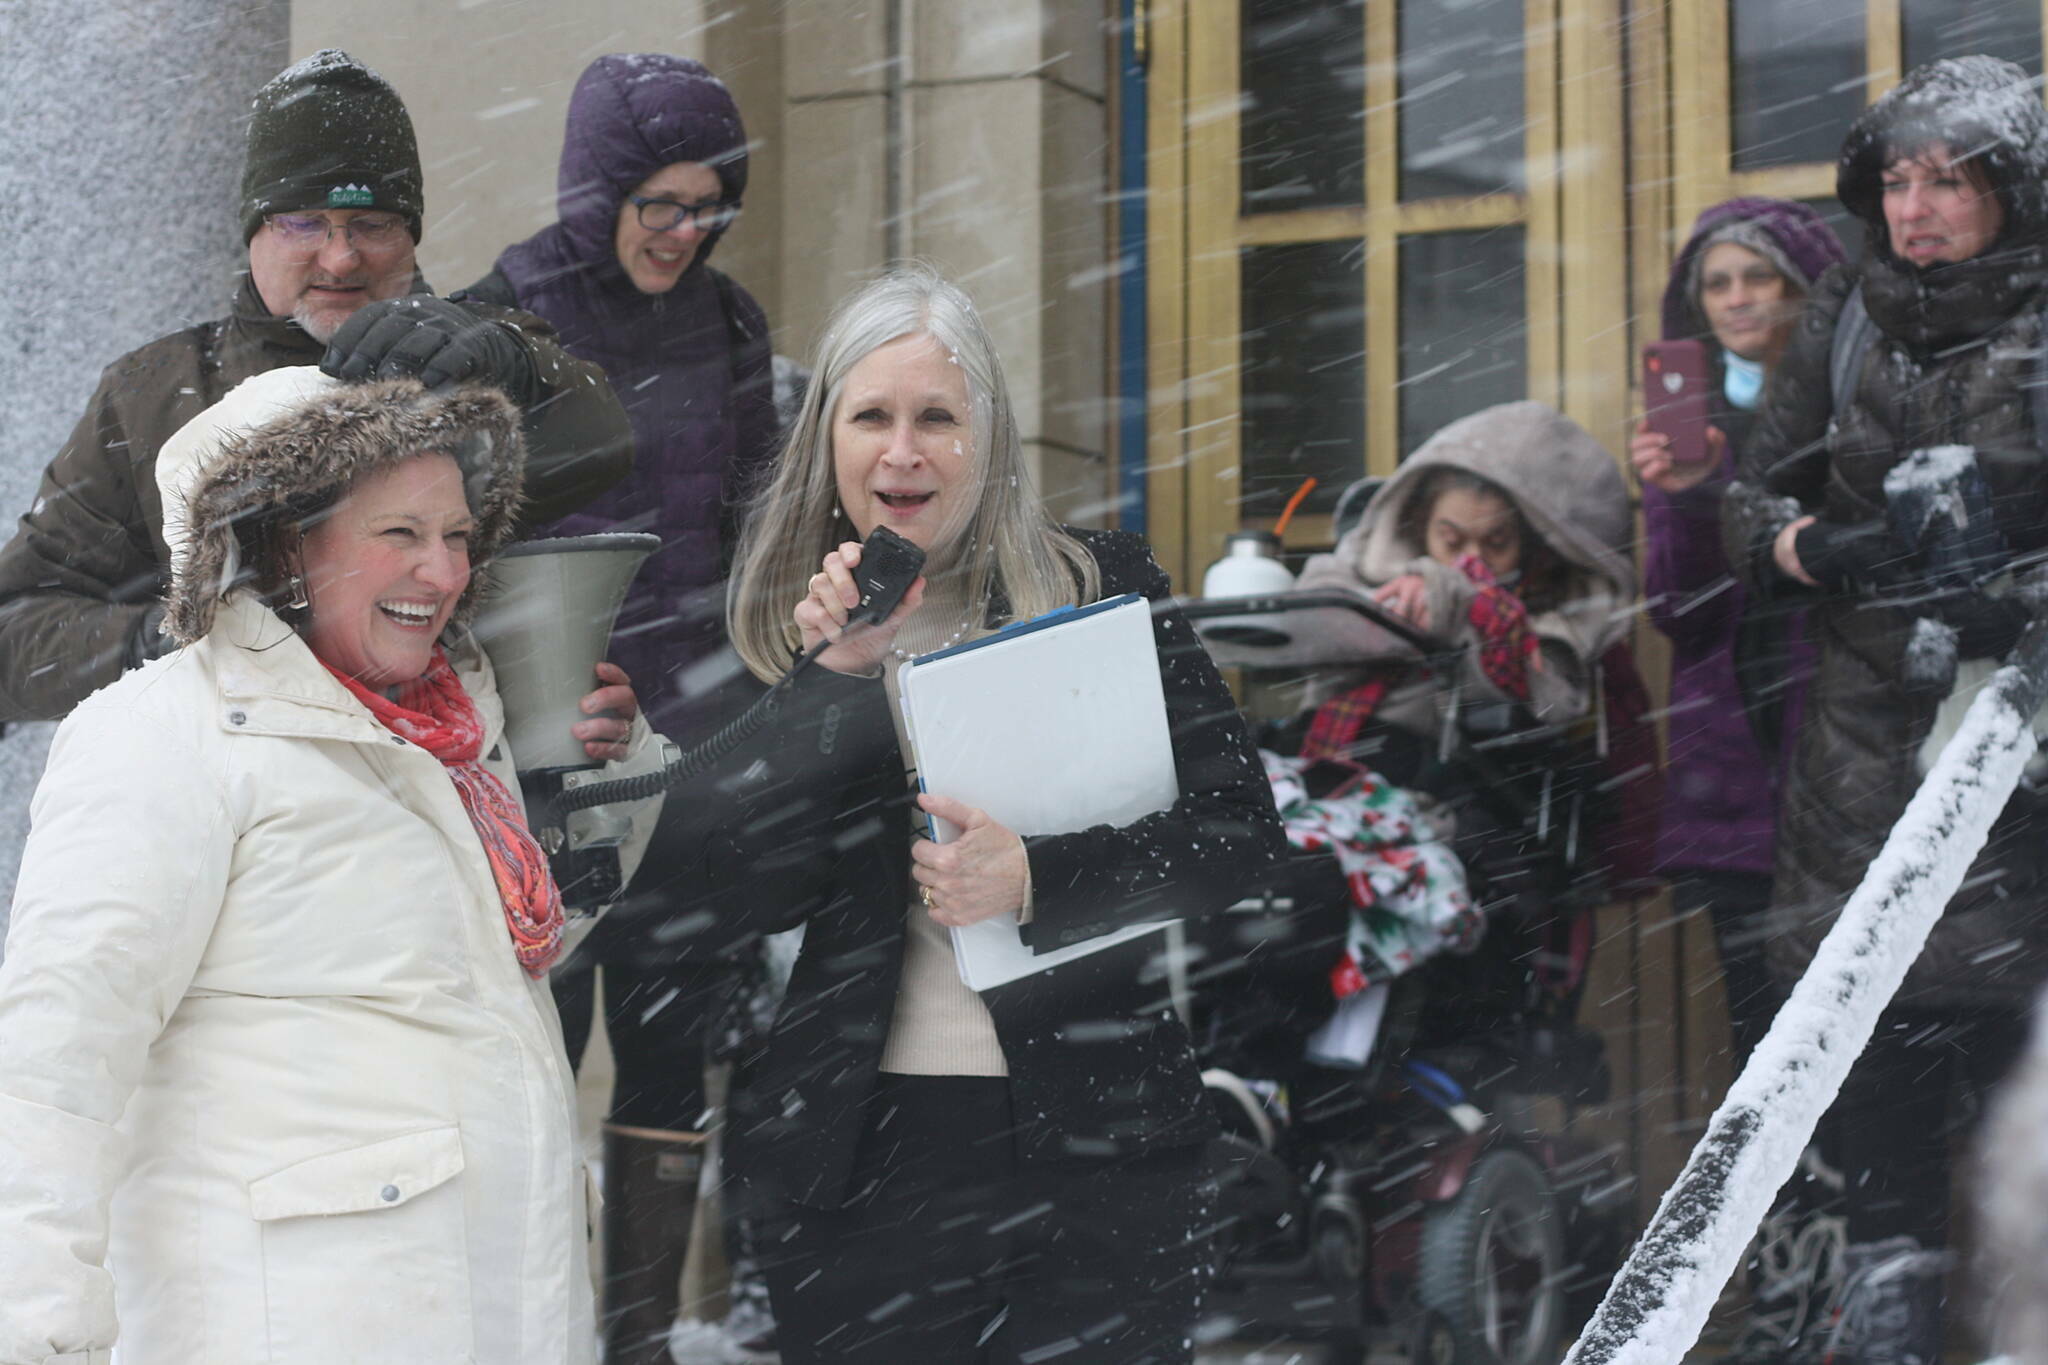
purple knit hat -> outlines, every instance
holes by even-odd
[[[726,86],[698,61],[666,54],[611,54],[594,60],[579,79],[569,103],[558,175],[558,217],[574,256],[593,263],[611,256],[619,206],[626,196],[658,169],[677,162],[701,162],[717,172],[724,200],[738,201],[747,183],[747,141],[738,109]],[[700,246],[693,267],[707,258],[721,233],[711,233]]]
[[[1739,197],[1711,206],[1699,215],[1669,274],[1661,308],[1662,339],[1699,338],[1707,328],[1695,298],[1698,260],[1712,243],[1730,241],[1746,246],[1764,256],[1806,294],[1830,266],[1846,259],[1839,239],[1815,210],[1799,202],[1763,197]]]

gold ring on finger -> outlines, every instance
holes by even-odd
[[[921,886],[919,893],[924,908],[928,911],[935,909],[935,900],[931,888],[927,886]]]

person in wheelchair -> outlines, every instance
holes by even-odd
[[[1264,734],[1276,796],[1297,788],[1296,845],[1341,856],[1303,859],[1296,905],[1347,903],[1379,927],[1370,940],[1309,916],[1295,925],[1303,957],[1338,961],[1338,996],[1417,964],[1443,946],[1468,949],[1478,937],[1463,907],[1469,903],[1500,931],[1546,939],[1536,951],[1575,985],[1585,954],[1575,911],[1645,876],[1654,831],[1656,759],[1646,697],[1624,639],[1633,619],[1632,507],[1617,461],[1579,424],[1541,403],[1517,402],[1484,409],[1433,434],[1374,495],[1332,552],[1310,558],[1298,584],[1303,592],[1358,601],[1353,611],[1333,605],[1290,614],[1287,646],[1240,650],[1218,646],[1223,663],[1307,672],[1300,713]],[[1469,1013],[1483,996],[1501,999],[1496,1018],[1520,1008],[1521,990],[1458,991]],[[1379,859],[1417,870],[1393,899]],[[1487,952],[1469,966],[1520,958],[1505,974],[1523,980],[1529,955]],[[1420,818],[1380,819],[1385,801],[1418,803]],[[1330,1005],[1327,992],[1291,1006],[1294,1023]],[[1383,890],[1356,889],[1364,866]],[[1346,803],[1374,812],[1357,819],[1343,814]]]
[[[1397,786],[1423,790],[1456,813],[1457,850],[1474,872],[1482,900],[1522,899],[1526,911],[1558,899],[1560,870],[1612,893],[1646,881],[1655,831],[1657,764],[1647,696],[1626,643],[1637,594],[1631,557],[1633,510],[1617,461],[1581,425],[1541,403],[1517,402],[1490,407],[1453,423],[1431,436],[1376,493],[1331,553],[1311,557],[1300,578],[1301,590],[1355,596],[1414,628],[1432,647],[1401,640],[1360,611],[1320,610],[1295,625],[1287,664],[1312,667],[1301,714],[1271,742],[1304,758],[1363,763]],[[1555,825],[1585,810],[1597,793],[1585,830]],[[1543,827],[1540,850],[1525,837],[1530,821]]]
[[[1656,749],[1645,696],[1625,642],[1636,602],[1630,499],[1616,460],[1575,421],[1526,401],[1489,408],[1438,431],[1375,494],[1332,552],[1309,560],[1275,643],[1228,631],[1211,640],[1220,663],[1264,671],[1258,682],[1301,695],[1299,712],[1261,735],[1269,780],[1296,853],[1265,898],[1203,925],[1194,940],[1201,1061],[1228,1129],[1224,1206],[1235,1230],[1224,1260],[1225,1297],[1301,1266],[1351,1306],[1315,1330],[1371,1336],[1400,1322],[1435,1322],[1456,1346],[1447,1359],[1538,1359],[1561,1342],[1568,1302],[1598,1282],[1621,1244],[1614,1167],[1555,1134],[1532,1140],[1518,1096],[1557,1095],[1569,1104],[1599,1102],[1606,1078],[1598,1039],[1573,1021],[1591,949],[1591,908],[1646,872],[1655,832]],[[1480,1209],[1505,1209],[1501,1246],[1482,1245]],[[1473,1281],[1478,1252],[1501,1272]]]
[[[1334,754],[1344,751],[1346,727],[1374,715],[1413,729],[1434,730],[1451,680],[1464,690],[1463,702],[1504,702],[1537,723],[1562,726],[1586,717],[1594,706],[1601,658],[1626,635],[1636,580],[1631,562],[1632,510],[1618,463],[1582,426],[1543,404],[1523,401],[1487,408],[1440,429],[1408,458],[1329,554],[1314,556],[1301,573],[1300,588],[1360,592],[1433,638],[1462,648],[1462,671],[1448,681],[1428,675],[1427,667],[1389,676],[1387,653],[1359,653],[1360,677],[1335,668],[1309,694],[1319,713],[1312,748]],[[1370,647],[1350,626],[1346,636]]]

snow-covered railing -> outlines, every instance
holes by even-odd
[[[1912,800],[1729,1093],[1569,1355],[1565,1365],[1677,1365],[1696,1342],[1710,1310],[1861,1050],[1987,836],[2036,748],[2031,721],[2048,695],[2048,618],[2035,620],[2008,661],[1983,688]]]

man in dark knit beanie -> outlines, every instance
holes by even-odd
[[[331,342],[344,323],[366,302],[399,298],[419,291],[413,250],[422,234],[421,172],[412,121],[395,91],[376,72],[337,49],[325,49],[283,71],[260,89],[252,102],[241,196],[241,218],[254,284],[270,314],[291,317],[316,341]],[[476,342],[499,341],[500,386],[522,399],[512,340],[499,329],[450,315],[452,323],[479,328]]]
[[[45,471],[37,498],[0,554],[0,721],[60,718],[87,695],[170,646],[158,629],[168,561],[154,467],[157,451],[170,435],[245,379],[280,367],[315,364],[347,380],[413,375],[431,387],[465,381],[504,389],[527,413],[526,519],[535,525],[571,514],[630,472],[633,446],[626,418],[599,368],[562,352],[548,323],[515,309],[435,298],[417,272],[415,249],[423,229],[422,175],[411,119],[387,81],[346,54],[330,48],[295,64],[261,87],[253,101],[240,209],[249,262],[228,316],[163,336],[109,365],[71,438]]]
[[[379,74],[337,49],[325,49],[285,70],[260,89],[253,100],[242,189],[242,222],[245,241],[254,236],[270,213],[321,209],[382,211],[402,217],[413,243],[421,239],[422,178],[413,124],[399,96]]]

